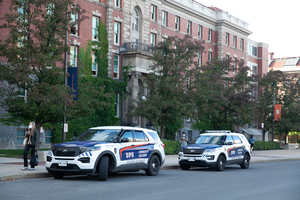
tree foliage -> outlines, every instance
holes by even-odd
[[[4,22],[0,27],[2,31],[7,30],[9,33],[5,39],[0,41],[0,55],[2,62],[0,65],[0,80],[2,85],[0,93],[1,99],[1,106],[5,108],[9,115],[1,120],[4,123],[10,123],[23,124],[29,121],[35,121],[39,132],[38,139],[40,135],[40,127],[44,124],[48,122],[54,123],[62,120],[64,114],[63,107],[65,101],[68,107],[74,106],[73,97],[68,89],[64,84],[64,74],[62,68],[64,59],[63,56],[65,51],[68,51],[68,46],[64,43],[66,28],[70,28],[73,24],[69,24],[70,18],[70,14],[75,12],[84,13],[78,4],[75,4],[73,0],[26,0],[20,1],[12,0],[9,11],[3,17]],[[26,92],[25,99],[19,97],[20,93]]]
[[[255,81],[254,77],[248,75],[249,68],[242,62],[238,63],[229,59],[220,60],[216,58],[212,61],[203,66],[197,66],[194,73],[196,74],[193,84],[193,96],[196,114],[194,118],[198,121],[192,127],[205,131],[208,128],[212,128],[217,130],[226,128],[227,129],[232,130],[232,124],[238,125],[242,125],[253,122],[254,118],[254,106],[255,102],[251,95],[253,88],[253,81]],[[234,76],[231,76],[230,73],[234,73]],[[234,66],[240,66],[237,68]]]
[[[154,62],[152,66],[150,66],[150,72],[146,78],[146,82],[149,93],[147,95],[145,100],[139,97],[133,109],[133,115],[147,118],[160,127],[161,138],[164,138],[164,131],[167,125],[179,121],[182,117],[191,116],[192,105],[189,89],[190,91],[189,83],[192,75],[190,71],[192,65],[196,64],[193,61],[198,52],[202,51],[203,47],[201,42],[192,39],[191,36],[186,35],[184,38],[170,37],[153,48],[153,55],[150,59]]]

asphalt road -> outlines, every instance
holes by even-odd
[[[300,199],[299,187],[300,185],[300,161],[282,161],[279,162],[252,163],[249,169],[241,169],[238,165],[234,166],[227,166],[224,171],[218,172],[213,169],[201,168],[193,168],[187,171],[183,171],[179,169],[165,170],[161,170],[158,176],[151,177],[145,175],[144,171],[128,173],[119,173],[115,175],[110,175],[106,182],[99,182],[96,177],[78,176],[66,177],[60,180],[49,178],[25,179],[13,181],[4,181],[0,182],[0,200],[17,200],[36,199],[51,200],[55,199],[60,200],[90,200],[100,199],[103,200],[135,200],[139,199],[146,200],[160,199],[172,200],[188,200],[192,200],[237,199],[265,200]]]

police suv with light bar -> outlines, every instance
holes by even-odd
[[[182,170],[188,170],[191,166],[208,167],[212,167],[219,171],[224,171],[225,165],[236,164],[240,165],[244,169],[250,168],[249,167],[251,157],[250,150],[250,145],[248,141],[244,135],[239,133],[232,133],[229,131],[206,131],[206,133],[200,134],[200,137],[196,140],[195,144],[188,145],[182,147],[178,157],[179,164]]]
[[[47,156],[46,167],[49,173],[54,175],[54,178],[62,178],[66,174],[75,174],[98,175],[98,179],[103,181],[107,180],[108,173],[123,171],[132,171],[145,170],[147,175],[154,176],[159,173],[159,168],[163,165],[165,158],[164,145],[160,139],[156,131],[142,128],[115,126],[108,126],[106,127],[99,127],[91,128],[82,134],[73,141],[53,145]]]

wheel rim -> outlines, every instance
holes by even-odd
[[[152,162],[151,167],[152,165],[152,170],[153,172],[157,171],[157,169],[158,163],[156,159]]]
[[[220,160],[220,166],[222,170],[224,167],[224,159],[223,156]]]

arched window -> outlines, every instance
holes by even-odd
[[[135,8],[133,10],[132,26],[132,30],[135,31],[139,31],[139,20],[140,22],[139,16],[140,18],[138,10]]]

